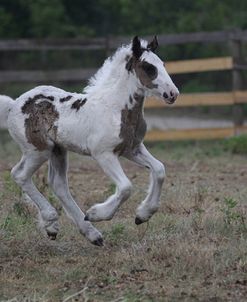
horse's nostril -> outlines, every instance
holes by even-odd
[[[170,96],[173,97],[174,95],[174,94],[171,90],[170,92]]]
[[[163,94],[163,97],[167,99],[168,97],[168,95],[165,91]]]

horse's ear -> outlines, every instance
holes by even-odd
[[[141,47],[141,43],[138,37],[139,36],[135,36],[132,41],[132,50],[134,57],[138,58],[137,59],[141,57],[143,51],[142,51]]]
[[[154,36],[153,40],[147,45],[147,49],[152,50],[150,51],[155,52],[156,48],[157,50],[158,44],[157,36]]]

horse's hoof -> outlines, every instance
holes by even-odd
[[[91,243],[97,246],[103,246],[104,245],[103,242],[103,238],[99,238],[95,240]]]
[[[47,232],[47,234],[50,240],[56,240],[57,234],[58,233]]]
[[[85,221],[89,221],[89,216],[87,215],[85,215],[84,219]]]
[[[135,220],[135,224],[138,225],[139,225],[145,222],[145,221],[142,220],[138,217],[136,217]]]

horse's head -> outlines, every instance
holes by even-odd
[[[148,43],[144,46],[141,42],[137,36],[132,40],[132,56],[128,60],[126,65],[126,69],[134,74],[138,80],[138,84],[141,89],[147,90],[148,94],[156,96],[165,100],[169,104],[174,103],[176,99],[179,94],[177,87],[176,87],[165,69],[163,61],[154,53],[158,46],[158,42],[156,36],[154,38],[152,42]]]

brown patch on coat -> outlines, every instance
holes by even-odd
[[[42,94],[38,94],[38,95],[33,96],[35,97],[29,98],[29,100],[34,101],[38,100],[39,99],[49,99],[50,101],[54,101],[54,97],[52,96],[46,96]]]
[[[72,97],[73,96],[69,95],[68,96],[61,98],[60,97],[60,101],[61,103],[69,101]]]
[[[88,100],[85,98],[86,99],[81,100],[83,99],[79,99],[77,100],[71,105],[71,109],[76,109],[77,112],[86,102]]]
[[[156,67],[152,64],[149,63],[144,60],[140,61],[141,60],[134,58],[136,57],[131,57],[126,64],[126,70],[127,68],[128,72],[132,72],[135,71],[136,75],[139,79],[143,86],[145,86],[150,89],[159,87],[158,86],[158,85],[153,83],[152,81],[156,79],[158,75],[158,71]]]
[[[22,107],[22,113],[29,115],[25,122],[25,130],[27,139],[29,143],[34,145],[40,152],[48,148],[49,144],[49,140],[55,141],[57,133],[57,126],[54,125],[59,118],[59,114],[56,110],[55,106],[48,100],[44,100],[39,102],[35,102],[35,98],[29,98],[26,102]],[[39,96],[36,100],[41,98]]]
[[[147,127],[143,115],[143,110],[144,96],[141,96],[135,93],[133,97],[135,101],[134,108],[128,109],[127,105],[121,112],[121,127],[119,137],[123,140],[114,150],[114,152],[119,154],[119,155],[131,153],[141,144],[145,135]]]
[[[27,101],[25,103],[22,108],[22,112],[26,111],[27,108],[30,107],[30,104],[34,103],[36,100],[47,99],[51,101],[54,101],[54,97],[52,96],[46,96],[42,94],[39,94],[32,97],[29,97]]]

